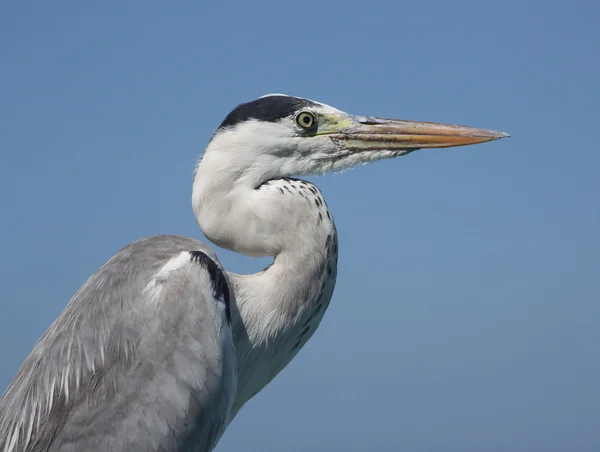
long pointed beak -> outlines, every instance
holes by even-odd
[[[379,150],[403,150],[410,151],[425,148],[442,148],[477,144],[511,136],[506,133],[490,130],[454,125],[370,117],[353,117],[352,124],[337,132],[330,135],[332,139],[341,141],[346,149],[358,151]]]

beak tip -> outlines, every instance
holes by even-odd
[[[511,137],[511,135],[507,133],[493,130],[487,130],[485,134],[485,136],[488,138],[483,140],[486,141],[493,141],[498,140],[503,138],[507,138]]]

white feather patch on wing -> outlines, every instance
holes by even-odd
[[[143,292],[149,295],[147,299],[148,303],[155,304],[160,300],[160,295],[162,291],[162,285],[169,277],[173,272],[183,267],[184,265],[189,264],[191,256],[190,256],[189,252],[182,252],[170,259],[166,264],[161,267],[157,273],[153,276],[144,289]],[[152,293],[147,293],[152,291]]]

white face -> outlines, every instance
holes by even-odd
[[[339,171],[367,161],[394,156],[389,153],[362,155],[346,151],[343,145],[333,137],[334,133],[352,125],[354,121],[352,116],[328,105],[314,102],[314,105],[307,106],[273,122],[269,122],[258,119],[249,119],[224,130],[217,131],[206,150],[203,159],[221,160],[223,165],[237,173],[239,177],[248,178],[255,184],[259,185],[267,180],[284,177],[313,175],[333,171]]]

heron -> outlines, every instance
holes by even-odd
[[[487,142],[509,136],[502,132],[456,125],[352,115],[321,102],[282,94],[271,94],[237,105],[215,130],[195,168],[191,195],[192,207],[202,234],[216,246],[249,256],[272,257],[272,264],[260,272],[244,275],[226,271],[211,248],[197,239],[172,234],[142,238],[122,248],[86,280],[31,350],[0,400],[0,452],[151,451],[187,451],[204,452],[212,450],[241,408],[275,378],[298,353],[317,330],[331,301],[337,277],[338,241],[335,221],[318,187],[300,178],[341,171],[361,164],[400,157],[422,148],[445,148]]]

